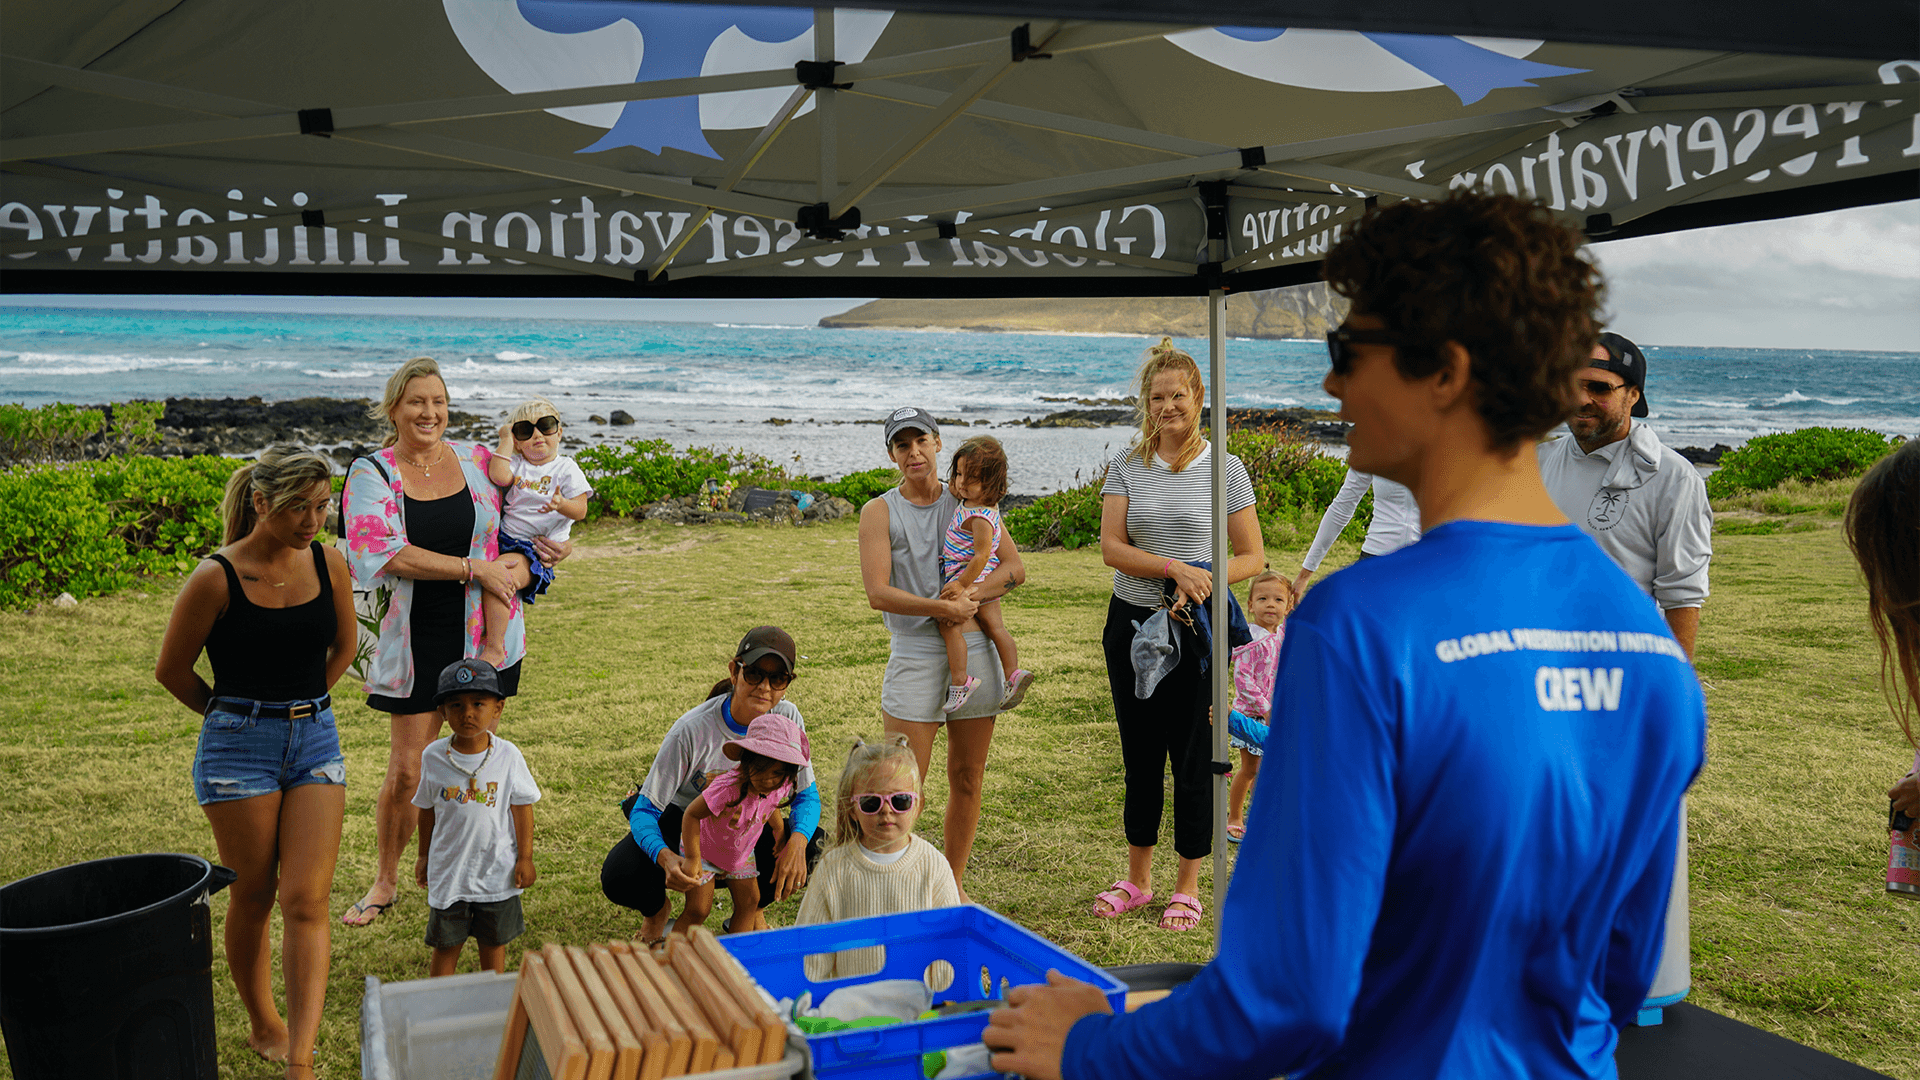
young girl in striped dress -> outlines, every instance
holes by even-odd
[[[949,490],[960,503],[946,531],[941,556],[943,586],[940,599],[971,598],[972,587],[999,567],[998,542],[1004,529],[998,506],[1008,490],[1007,459],[1001,444],[991,436],[976,436],[963,443],[950,460]],[[981,602],[974,618],[998,652],[1006,684],[990,690],[999,696],[999,710],[1006,711],[1020,704],[1035,675],[1018,667],[1017,645],[1005,625],[999,600]],[[968,647],[959,627],[940,623],[939,630],[946,648],[950,667],[950,687],[942,710],[950,714],[961,708],[978,689],[981,680],[968,674]]]

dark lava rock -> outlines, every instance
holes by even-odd
[[[1703,449],[1696,447],[1676,447],[1674,451],[1691,463],[1697,465],[1719,465],[1722,455],[1731,452],[1733,448],[1724,444],[1717,444],[1710,449]]]
[[[605,425],[607,421],[606,417],[596,414],[591,414],[589,417],[589,421],[596,424]]]
[[[618,426],[632,425],[636,422],[633,416],[623,410],[615,410],[611,413],[610,420],[611,424]]]
[[[1026,426],[1036,428],[1069,427],[1090,427],[1132,424],[1136,419],[1135,411],[1128,409],[1078,409],[1058,411],[1026,422]]]
[[[211,454],[232,456],[251,455],[270,445],[289,443],[307,446],[353,446],[355,456],[384,441],[388,433],[386,421],[369,416],[369,400],[316,397],[269,403],[257,398],[168,398],[157,425],[162,439],[147,452],[155,456],[173,457]],[[481,416],[454,410],[449,416],[449,431],[492,428]],[[111,406],[96,406],[111,415]]]

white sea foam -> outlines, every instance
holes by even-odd
[[[556,376],[547,381],[551,385],[565,387],[580,387],[594,385],[600,380],[575,378]]]
[[[114,354],[93,354],[20,352],[11,357],[22,373],[38,375],[96,376],[109,373],[177,367],[204,367],[214,365],[219,361],[202,357],[155,357]]]
[[[508,350],[502,350],[494,354],[494,359],[505,361],[518,361],[543,358],[541,354]]]
[[[303,374],[325,379],[386,379],[392,372],[364,368],[332,369],[303,369]]]

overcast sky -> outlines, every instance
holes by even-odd
[[[1611,328],[1642,344],[1920,351],[1920,199],[1890,205],[1602,243],[1594,247],[1611,285]],[[41,297],[6,295],[0,303],[235,310],[631,319],[712,322],[809,324],[862,303],[857,299],[789,300],[520,300],[485,298],[221,297]]]
[[[1920,200],[1895,204],[1602,243],[1593,247],[1609,281],[1612,328],[1633,340],[1648,344],[1920,351]]]

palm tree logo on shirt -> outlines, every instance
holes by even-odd
[[[1624,516],[1629,494],[1626,489],[1601,488],[1589,505],[1587,521],[1592,528],[1603,531],[1608,530],[1617,525]]]

